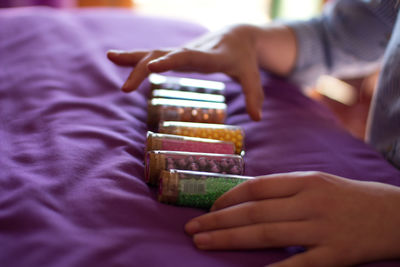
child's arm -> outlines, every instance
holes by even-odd
[[[182,47],[170,50],[139,51],[125,52],[109,52],[107,57],[116,64],[135,67],[123,86],[123,91],[129,92],[136,89],[145,78],[152,72],[162,72],[170,70],[203,72],[202,73],[222,72],[241,83],[246,99],[246,104],[248,112],[253,119],[257,120],[261,119],[261,108],[263,101],[263,93],[260,81],[259,70],[260,65],[270,71],[283,76],[287,75],[291,70],[296,57],[296,48],[294,35],[290,29],[284,26],[272,25],[264,28],[247,25],[238,25],[221,31],[207,34],[192,42]]]
[[[327,73],[340,76],[344,74],[357,75],[363,74],[376,67],[384,51],[399,8],[396,4],[396,0],[384,1],[339,1],[329,8],[322,17],[304,22],[289,23],[290,27],[275,25],[260,27],[245,25],[241,25],[225,29],[219,32],[208,34],[182,47],[170,50],[135,51],[129,52],[109,52],[108,57],[116,64],[135,67],[123,87],[124,91],[129,92],[136,89],[150,72],[161,72],[169,70],[192,71],[207,73],[214,72],[223,72],[240,82],[246,97],[246,104],[248,112],[253,119],[259,120],[261,116],[261,109],[263,97],[258,70],[259,66],[273,73],[283,76],[290,76],[295,82],[304,83],[312,81],[322,74]]]
[[[293,246],[304,246],[307,250],[272,266],[349,266],[377,260],[400,258],[400,214],[398,210],[400,203],[400,188],[379,183],[355,181],[324,173],[314,172],[297,172],[293,173],[269,175],[240,184],[219,198],[209,213],[192,220],[184,228],[192,236],[197,247],[206,250],[220,250],[269,248]]]

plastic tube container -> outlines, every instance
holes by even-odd
[[[225,84],[221,82],[206,80],[189,78],[166,76],[154,73],[149,76],[149,80],[151,84],[152,89],[171,89],[176,90],[193,92],[214,94],[218,94],[223,95],[225,88]]]
[[[160,183],[159,187],[158,200],[163,203],[176,205],[209,209],[218,198],[223,194],[237,185],[248,180],[254,178],[246,176],[228,175],[214,173],[198,172],[179,170],[172,169],[167,171],[162,171],[160,178]]]
[[[216,124],[202,123],[181,122],[175,121],[165,121],[160,124],[158,131],[162,133],[195,137],[220,140],[234,143],[236,148],[235,151],[238,154],[243,154],[244,148],[244,132],[240,126]]]
[[[231,142],[222,141],[218,140],[201,138],[183,136],[166,134],[154,133],[148,130],[147,134],[146,151],[157,150],[179,151],[196,152],[208,153],[229,154],[235,154],[235,145]]]
[[[158,185],[160,175],[163,170],[177,169],[218,173],[241,175],[244,173],[244,162],[241,156],[237,155],[205,153],[175,151],[163,151],[158,150],[154,151],[149,151],[146,153],[145,168],[145,180],[151,185]]]
[[[151,129],[155,129],[161,121],[174,121],[197,122],[206,123],[223,124],[226,116],[226,104],[222,103],[198,101],[156,98],[150,100],[148,106],[148,124]]]
[[[188,92],[176,90],[158,89],[156,89],[152,91],[152,98],[164,98],[173,99],[192,100],[199,101],[216,102],[223,103],[225,102],[225,98],[223,95],[215,94],[198,93],[194,92]]]

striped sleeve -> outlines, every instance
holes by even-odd
[[[371,107],[367,137],[367,141],[387,158],[391,163],[400,168],[400,16],[399,14],[393,34],[386,50],[383,62],[383,66]]]
[[[295,67],[289,78],[297,83],[304,84],[312,84],[321,74],[328,74],[339,77],[354,77],[367,74],[378,68],[380,64],[396,20],[398,8],[396,4],[396,0],[339,0],[333,2],[326,7],[322,16],[306,21],[290,22],[286,24],[293,29],[296,36],[298,53]]]

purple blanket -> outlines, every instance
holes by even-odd
[[[254,251],[205,252],[197,250],[183,230],[184,223],[205,211],[161,204],[156,201],[155,192],[145,184],[142,159],[146,132],[146,102],[150,86],[146,81],[138,91],[128,95],[118,91],[130,70],[115,66],[106,59],[105,53],[109,49],[159,48],[179,45],[203,33],[204,29],[196,25],[169,20],[145,17],[119,10],[58,11],[47,7],[0,10],[0,266],[252,266],[263,266],[295,253],[294,249],[273,249]],[[400,173],[370,147],[346,133],[327,109],[304,96],[294,86],[262,74],[266,97],[262,122],[252,122],[245,111],[244,101],[239,85],[222,75],[205,76],[193,74],[188,76],[225,81],[227,85],[228,124],[242,125],[246,134],[246,175],[257,175],[300,170],[319,170],[355,179],[373,180],[400,185]],[[370,265],[398,266],[400,262],[382,262]]]

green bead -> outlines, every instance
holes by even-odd
[[[214,177],[204,179],[192,178],[180,180],[180,188],[177,203],[177,205],[187,206],[200,208],[209,209],[218,198],[225,193],[237,185],[247,180],[244,179],[234,178]]]

